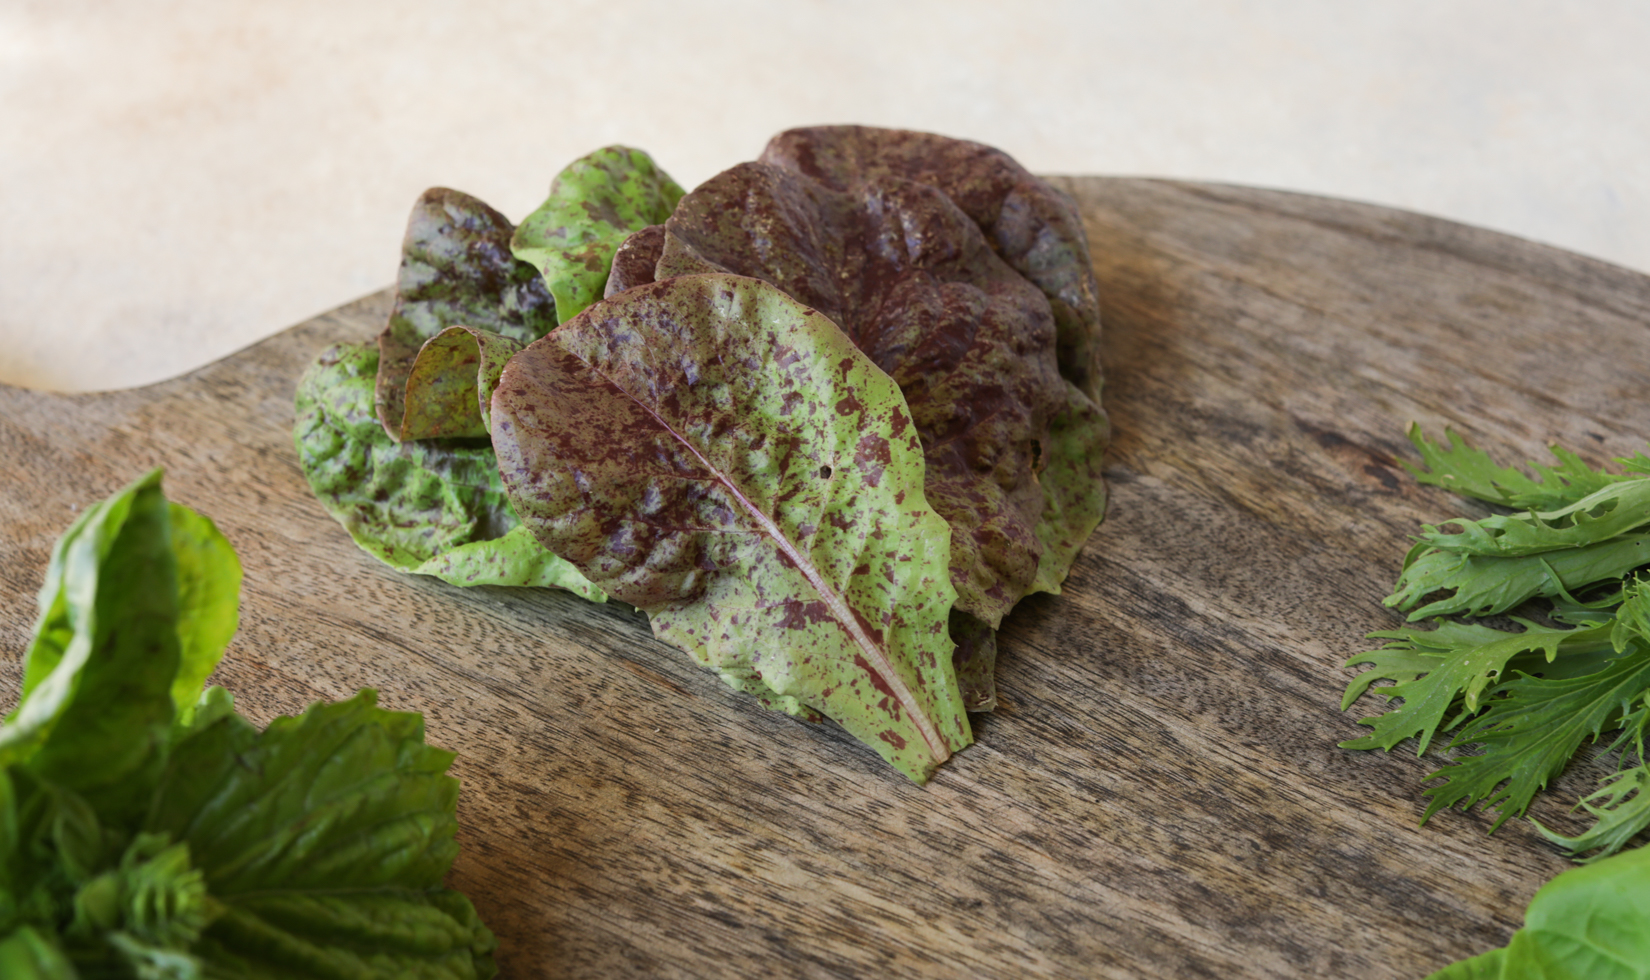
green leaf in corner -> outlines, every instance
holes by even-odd
[[[314,705],[298,717],[277,719],[262,733],[234,715],[194,732],[175,747],[143,829],[185,843],[216,908],[194,950],[213,975],[268,977],[470,978],[491,976],[492,937],[463,897],[441,887],[455,854],[457,780],[445,773],[454,756],[424,743],[421,716],[378,709],[374,692],[365,691],[346,702]]]
[[[1650,980],[1650,849],[1642,847],[1599,862],[1563,872],[1538,890],[1526,909],[1524,924],[1505,948],[1459,963],[1431,975],[1427,980],[1476,980],[1493,977],[1503,980]]]
[[[78,980],[78,975],[67,955],[52,936],[29,925],[22,925],[0,938],[0,976],[12,980]]]
[[[492,447],[460,440],[395,442],[383,430],[374,411],[373,393],[379,354],[371,346],[343,344],[325,351],[298,383],[294,440],[301,466],[315,496],[363,550],[396,569],[413,574],[429,574],[457,586],[490,584],[562,587],[598,603],[606,598],[573,567],[542,547],[530,534],[514,531],[520,524],[505,494]]]
[[[725,274],[673,277],[615,294],[517,355],[507,367],[494,398],[494,441],[515,508],[541,541],[576,563],[597,585],[650,613],[655,634],[720,672],[730,684],[783,706],[817,708],[918,782],[972,740],[954,669],[947,623],[956,594],[948,578],[950,527],[925,501],[923,450],[900,389],[828,319],[764,282]]]
[[[611,145],[570,163],[554,179],[547,200],[516,228],[510,244],[515,257],[539,269],[555,301],[558,319],[564,323],[602,296],[614,253],[629,234],[666,220],[685,192],[644,151]]]
[[[41,614],[36,639],[27,654],[21,700],[0,730],[0,765],[24,764],[41,777],[87,797],[101,813],[121,813],[144,803],[177,712],[171,695],[180,665],[178,576],[171,543],[170,506],[161,491],[157,470],[88,510],[57,543],[40,596]]]

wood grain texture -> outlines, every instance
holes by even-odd
[[[1336,706],[1350,673],[1339,664],[1397,618],[1380,605],[1417,522],[1458,512],[1459,502],[1403,474],[1406,423],[1455,427],[1506,462],[1538,457],[1556,440],[1594,461],[1638,451],[1650,429],[1650,279],[1612,266],[1454,223],[1349,203],[1260,190],[1144,180],[1059,178],[1083,206],[1102,288],[1108,406],[1115,428],[1109,517],[1080,557],[1064,594],[1025,600],[1004,625],[998,712],[975,717],[977,740],[924,788],[912,785],[838,730],[767,713],[650,636],[641,614],[546,591],[456,588],[395,573],[359,551],[309,496],[290,444],[293,387],[305,364],[328,343],[372,338],[389,309],[386,293],[363,299],[185,377],[147,388],[77,397],[0,388],[0,651],[5,705],[12,704],[50,545],[78,510],[153,466],[166,466],[168,494],[216,519],[247,568],[242,629],[216,677],[258,722],[373,685],[387,707],[425,712],[431,742],[460,752],[462,854],[451,877],[498,934],[506,977],[1413,977],[1508,940],[1531,893],[1568,864],[1520,821],[1487,838],[1488,817],[1445,812],[1418,829],[1421,783],[1435,761],[1335,749],[1361,732]],[[1602,771],[1590,762],[1567,772],[1532,812],[1564,831],[1580,828],[1565,809]]]

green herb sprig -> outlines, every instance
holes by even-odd
[[[1423,528],[1386,603],[1416,621],[1432,617],[1504,614],[1535,598],[1548,600],[1547,624],[1512,616],[1521,630],[1501,630],[1478,623],[1436,618],[1433,628],[1408,627],[1370,634],[1386,644],[1345,662],[1369,667],[1346,687],[1343,711],[1372,689],[1390,702],[1386,713],[1360,720],[1373,731],[1341,747],[1390,750],[1413,736],[1422,755],[1443,732],[1447,749],[1480,748],[1429,775],[1423,823],[1444,808],[1480,806],[1497,814],[1491,832],[1510,817],[1523,815],[1533,799],[1588,741],[1597,742],[1609,733],[1619,768],[1577,806],[1595,818],[1593,827],[1572,839],[1536,825],[1545,836],[1585,863],[1618,852],[1650,824],[1650,766],[1643,746],[1650,719],[1650,583],[1634,577],[1650,563],[1650,463],[1643,454],[1620,460],[1621,474],[1592,469],[1571,452],[1555,447],[1556,466],[1529,465],[1535,476],[1501,466],[1450,431],[1445,445],[1434,444],[1414,425],[1408,433],[1425,464],[1406,465],[1417,480],[1514,511],[1475,520],[1462,518]]]

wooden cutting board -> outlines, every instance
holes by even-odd
[[[1148,180],[1058,179],[1082,204],[1102,286],[1108,407],[1115,427],[1109,514],[1059,595],[1026,599],[1004,625],[998,711],[975,718],[977,743],[917,788],[837,729],[766,712],[652,637],[640,613],[545,591],[456,588],[395,573],[357,550],[308,493],[290,442],[292,393],[301,370],[327,344],[375,336],[390,296],[369,296],[184,377],[142,389],[70,397],[0,387],[0,682],[12,704],[49,548],[77,511],[154,466],[166,466],[168,494],[216,519],[247,567],[242,629],[216,677],[258,722],[373,685],[387,707],[425,712],[431,742],[459,751],[461,855],[451,876],[498,934],[505,977],[1415,977],[1508,940],[1535,888],[1568,865],[1521,820],[1486,838],[1489,817],[1446,812],[1419,829],[1422,781],[1437,761],[1336,749],[1363,731],[1337,705],[1365,633],[1398,624],[1381,604],[1418,522],[1460,513],[1460,502],[1405,475],[1405,425],[1453,426],[1506,462],[1537,458],[1556,440],[1595,462],[1639,450],[1650,431],[1650,277],[1436,218],[1286,193]],[[1583,826],[1565,811],[1605,770],[1592,762],[1570,770],[1531,812],[1566,832]]]

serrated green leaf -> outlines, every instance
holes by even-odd
[[[453,840],[458,781],[445,774],[453,754],[425,745],[421,716],[378,709],[370,690],[346,702],[314,705],[296,718],[278,718],[261,734],[236,716],[195,732],[175,747],[143,829],[184,842],[219,909],[196,952],[213,969],[263,976],[467,977],[488,975],[493,939],[461,898],[444,892],[440,884],[458,849]]]
[[[1628,844],[1636,835],[1650,826],[1650,765],[1642,764],[1637,767],[1612,774],[1601,781],[1601,789],[1582,800],[1578,805],[1595,819],[1594,826],[1573,838],[1555,833],[1532,819],[1540,833],[1550,841],[1567,849],[1572,857],[1582,863],[1589,863],[1615,854]]]
[[[725,275],[682,276],[627,290],[591,308],[512,360],[494,397],[495,443],[516,510],[547,546],[578,564],[601,588],[648,611],[657,634],[740,684],[756,679],[772,694],[822,711],[919,782],[971,738],[954,672],[947,621],[955,596],[947,572],[949,527],[924,501],[922,448],[899,389],[829,320],[761,281]]]
[[[1419,537],[1423,543],[1439,550],[1460,554],[1510,556],[1530,555],[1589,546],[1623,535],[1650,523],[1650,479],[1638,479],[1611,484],[1561,508],[1507,515],[1496,515],[1478,520],[1460,519],[1450,522],[1462,530],[1447,534],[1428,524]]]
[[[369,346],[345,344],[326,350],[298,383],[294,440],[301,466],[315,495],[362,549],[395,569],[414,574],[428,574],[458,586],[493,584],[562,587],[598,603],[606,598],[571,565],[543,548],[527,532],[511,533],[520,525],[505,493],[492,447],[455,441],[414,441],[398,443],[385,434],[374,413],[372,397],[379,354]]]
[[[553,180],[547,200],[517,227],[509,245],[515,257],[539,269],[555,301],[558,319],[564,323],[602,296],[614,253],[629,234],[666,220],[685,192],[644,151],[611,145],[570,163]]]
[[[1553,445],[1550,450],[1559,461],[1558,466],[1546,467],[1533,463],[1526,464],[1537,474],[1535,480],[1517,469],[1498,467],[1484,451],[1469,446],[1452,430],[1446,429],[1446,447],[1428,441],[1418,424],[1412,424],[1408,433],[1411,441],[1422,454],[1424,468],[1406,462],[1402,464],[1420,483],[1440,486],[1462,495],[1517,509],[1549,510],[1569,505],[1613,483],[1635,477],[1604,473],[1591,468],[1568,450]]]
[[[1585,739],[1596,739],[1631,708],[1632,703],[1650,688],[1650,647],[1636,645],[1598,671],[1584,676],[1550,679],[1523,675],[1505,683],[1483,713],[1467,723],[1453,739],[1452,748],[1480,742],[1487,746],[1483,754],[1463,757],[1454,765],[1430,774],[1429,779],[1443,778],[1443,783],[1423,791],[1430,798],[1422,822],[1440,810],[1459,805],[1464,809],[1480,803],[1487,810],[1499,811],[1491,831],[1511,816],[1522,814],[1537,791],[1562,769]]]
[[[1477,625],[1440,621],[1434,630],[1402,629],[1371,634],[1371,638],[1386,638],[1392,641],[1382,648],[1350,659],[1346,665],[1368,662],[1377,664],[1376,670],[1360,676],[1349,686],[1348,697],[1355,698],[1373,680],[1388,676],[1399,682],[1378,691],[1389,699],[1402,699],[1402,705],[1380,716],[1362,719],[1359,724],[1372,726],[1374,732],[1362,739],[1341,743],[1341,748],[1389,750],[1408,737],[1418,737],[1417,755],[1423,754],[1451,708],[1459,699],[1468,713],[1477,712],[1484,691],[1500,682],[1508,662],[1520,654],[1535,653],[1551,662],[1563,654],[1573,655],[1611,648],[1612,626],[1575,629],[1553,629],[1520,619],[1524,632],[1510,633]]]
[[[1581,548],[1535,555],[1508,557],[1457,554],[1426,548],[1405,565],[1394,592],[1383,600],[1387,606],[1408,612],[1409,621],[1454,614],[1485,616],[1502,613],[1534,597],[1557,597],[1580,591],[1591,585],[1620,578],[1650,562],[1650,534],[1633,534]],[[1422,600],[1437,592],[1449,593],[1422,605]]]
[[[555,304],[536,268],[510,255],[510,240],[515,229],[503,215],[474,197],[447,188],[432,188],[419,197],[408,218],[393,310],[377,342],[379,357],[374,387],[375,413],[387,434],[399,439],[405,417],[406,380],[424,343],[448,328],[462,324],[528,344],[556,326]]]

